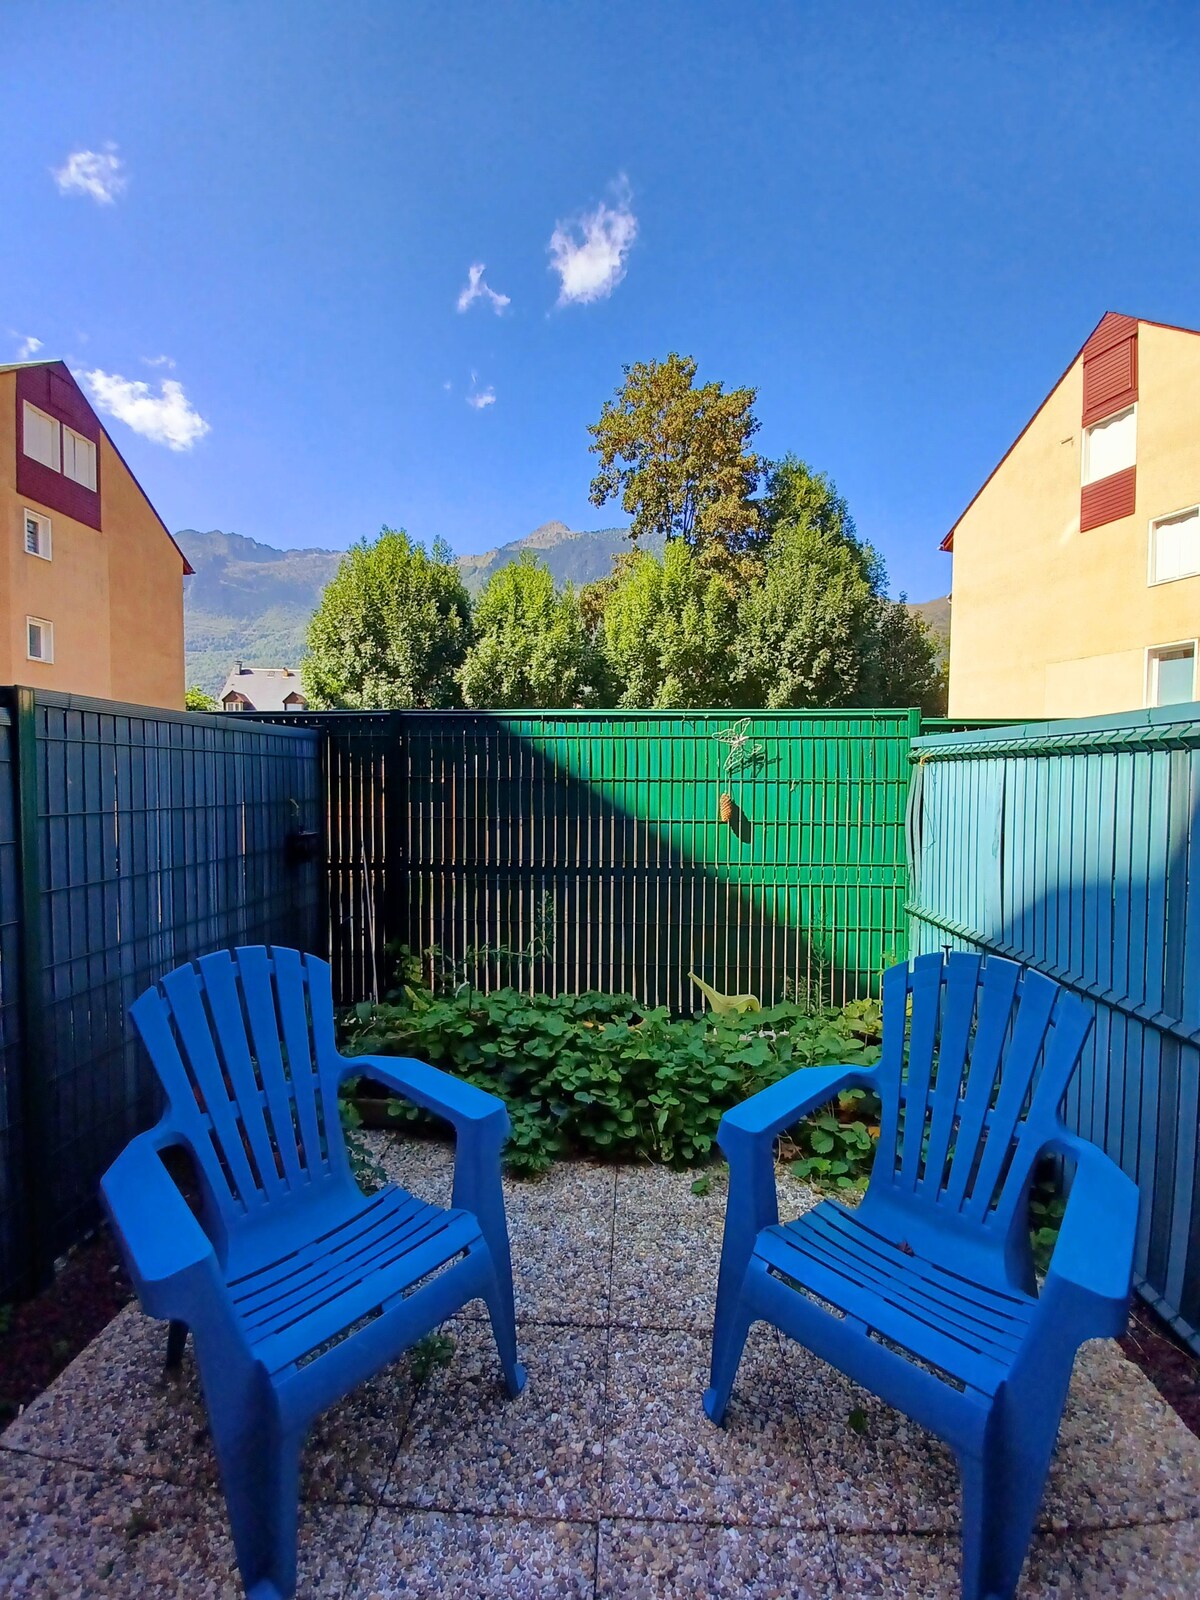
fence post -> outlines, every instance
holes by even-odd
[[[42,872],[38,810],[38,753],[36,696],[32,688],[18,687],[13,691],[17,863],[19,878],[20,1017],[21,1025],[20,1099],[22,1126],[22,1181],[27,1222],[25,1293],[36,1293],[52,1280],[54,1254],[50,1236],[47,1173],[41,1159],[50,1148],[49,1053],[43,990],[42,909]]]

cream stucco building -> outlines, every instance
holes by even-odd
[[[184,701],[183,578],[191,569],[66,366],[60,360],[0,366],[0,684],[19,684],[151,706],[182,709]]]
[[[951,716],[1022,718],[1085,716],[1196,699],[1200,628],[1200,332],[1107,313],[943,542],[953,554],[949,708]]]

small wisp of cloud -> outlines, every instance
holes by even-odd
[[[470,392],[466,395],[466,403],[474,409],[481,410],[496,403],[496,394],[493,386],[489,385],[481,390],[478,385],[476,372],[472,371]]]
[[[622,174],[612,186],[612,203],[600,202],[595,209],[569,221],[557,223],[549,243],[550,269],[560,275],[558,305],[587,304],[608,297],[625,276],[627,258],[637,236],[638,223],[631,206],[632,195],[626,178]]]
[[[141,436],[175,451],[187,451],[212,430],[211,426],[191,405],[180,382],[173,379],[164,379],[156,396],[149,384],[97,369],[85,373],[85,380],[99,409],[123,422]]]
[[[176,365],[175,359],[163,354],[157,356],[140,358],[143,364],[152,368],[159,368],[174,369]]]
[[[473,304],[480,300],[484,300],[489,303],[496,314],[500,316],[511,303],[511,297],[495,291],[484,281],[485,263],[472,263],[468,270],[468,282],[461,291],[456,302],[456,308],[459,313],[467,312]]]
[[[108,142],[102,151],[82,149],[70,153],[61,167],[50,169],[61,194],[68,195],[81,195],[89,197],[98,204],[109,205],[127,188],[128,178],[114,143]]]
[[[43,348],[43,341],[31,335],[25,336],[13,335],[20,339],[15,358],[18,361],[25,361],[31,359],[37,352]]]

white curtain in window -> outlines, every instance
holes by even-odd
[[[1154,525],[1153,574],[1156,583],[1200,572],[1200,510],[1194,509],[1179,516],[1163,519]]]
[[[23,448],[26,455],[56,471],[60,470],[59,445],[59,425],[57,421],[26,402],[24,408],[24,437]]]
[[[1136,411],[1132,406],[1110,418],[1086,429],[1083,467],[1085,484],[1093,483],[1135,465],[1136,459]]]

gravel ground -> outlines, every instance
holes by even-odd
[[[839,1595],[958,1596],[958,1506],[954,1463],[938,1442],[769,1329],[754,1329],[724,1430],[711,1428],[700,1410],[724,1203],[722,1183],[696,1197],[688,1174],[572,1163],[508,1190],[521,1339],[530,1385],[515,1403],[505,1399],[479,1306],[449,1324],[454,1354],[418,1381],[403,1361],[321,1419],[306,1450],[300,1547],[301,1595],[354,1600],[428,1597],[627,1597],[632,1600],[741,1596],[770,1600]],[[240,1595],[191,1355],[175,1378],[162,1372],[165,1329],[128,1307],[0,1437],[0,1594],[26,1597],[159,1596],[236,1597]],[[1193,1597],[1200,1592],[1200,1443],[1111,1341],[1081,1351],[1037,1535],[1023,1574],[1022,1597]],[[430,1142],[395,1143],[380,1133],[371,1145],[389,1174],[432,1201],[448,1197],[452,1152]],[[781,1172],[781,1208],[793,1214],[814,1201],[810,1192]]]

